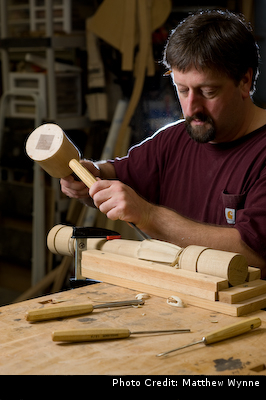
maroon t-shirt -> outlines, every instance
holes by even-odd
[[[184,216],[200,222],[235,227],[240,233],[243,241],[249,246],[264,257],[266,256],[266,125],[244,137],[233,142],[221,144],[199,144],[192,140],[187,133],[183,121],[179,121],[162,129],[146,140],[130,149],[127,156],[122,158],[116,158],[114,162],[117,178],[134,189],[138,193],[150,202],[172,209]]]

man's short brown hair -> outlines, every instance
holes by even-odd
[[[177,26],[172,32],[169,38],[165,49],[163,63],[169,69],[174,68],[183,72],[188,71],[192,66],[199,70],[210,69],[214,69],[232,79],[238,84],[250,67],[253,69],[253,78],[251,92],[255,91],[255,85],[258,74],[259,56],[258,47],[254,38],[250,24],[247,23],[242,15],[238,15],[229,11],[214,10],[198,11],[198,12],[190,15]]]

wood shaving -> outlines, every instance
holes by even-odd
[[[48,299],[46,300],[40,301],[37,303],[42,304],[55,304],[67,301],[69,300],[52,299]]]
[[[167,299],[167,304],[169,304],[169,305],[182,308],[186,306],[184,304],[183,302],[179,297],[175,296],[172,296]]]
[[[135,296],[135,297],[137,300],[148,299],[151,297],[149,294],[145,293],[140,293]]]

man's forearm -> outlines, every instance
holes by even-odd
[[[182,247],[186,247],[189,245],[196,245],[210,247],[215,249],[240,253],[246,257],[249,265],[260,267],[264,278],[266,275],[266,260],[264,259],[245,244],[242,240],[240,234],[237,229],[200,223],[193,221],[182,216],[173,211],[163,207],[152,205],[149,212],[148,216],[143,225],[138,227],[141,229],[152,237],[161,240],[168,241]]]

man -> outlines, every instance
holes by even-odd
[[[182,247],[194,244],[228,251],[239,252],[246,256],[249,264],[260,267],[262,271],[262,278],[266,276],[266,111],[252,103],[251,95],[254,90],[258,68],[258,51],[251,30],[242,18],[226,11],[203,11],[190,16],[179,24],[170,36],[164,53],[164,64],[170,71],[179,99],[185,119],[164,128],[139,144],[130,149],[127,156],[108,162],[91,163],[83,160],[84,165],[99,179],[89,190],[81,183],[70,177],[61,180],[62,190],[68,196],[80,199],[86,203],[92,198],[95,206],[113,220],[118,219],[133,223],[151,237],[171,242]]]

